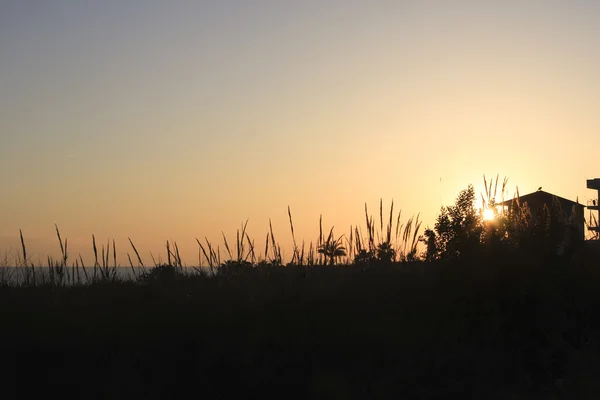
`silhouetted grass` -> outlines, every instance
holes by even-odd
[[[365,205],[367,236],[357,227],[351,227],[349,236],[324,235],[321,222],[315,247],[311,242],[307,253],[295,241],[291,211],[287,209],[294,246],[292,260],[285,266],[271,224],[263,255],[246,233],[247,220],[236,233],[235,244],[223,235],[224,252],[229,258],[222,261],[220,246],[198,240],[199,264],[196,268],[185,268],[176,242],[165,242],[167,264],[154,261],[154,267],[139,271],[128,254],[128,262],[135,279],[121,280],[117,274],[116,246],[113,240],[98,246],[93,235],[94,266],[86,268],[81,256],[69,262],[68,243],[55,228],[62,256],[56,260],[49,258],[48,274],[28,262],[26,244],[21,233],[22,258],[17,270],[32,274],[20,284],[0,286],[0,350],[6,398],[61,394],[85,398],[118,397],[173,398],[191,394],[203,398],[251,398],[270,394],[284,398],[594,398],[600,391],[596,378],[600,370],[600,294],[599,250],[589,242],[570,257],[546,257],[514,250],[502,251],[484,247],[465,260],[421,262],[415,250],[420,226],[418,216],[401,226],[398,211],[395,229],[393,203],[384,227],[383,206],[380,201],[378,233]],[[331,265],[323,249],[339,247],[344,239],[347,258],[342,266]],[[134,243],[129,239],[139,267],[145,267]],[[370,256],[365,263],[352,262],[361,251]]]
[[[250,396],[277,390],[277,384],[293,385],[276,393],[288,397],[394,398],[399,397],[422,398],[457,396],[507,398],[512,394],[532,398],[581,398],[597,392],[594,374],[599,370],[600,318],[594,311],[600,304],[600,275],[588,256],[570,263],[567,259],[544,260],[513,255],[482,257],[468,261],[399,263],[365,270],[359,266],[260,266],[239,270],[234,274],[189,274],[166,264],[151,269],[136,282],[102,279],[90,284],[58,285],[58,278],[34,286],[4,287],[0,290],[3,324],[1,345],[3,367],[13,366],[13,378],[22,392],[40,388],[104,394],[111,397],[125,393],[154,397],[168,397],[190,391],[207,397]],[[50,386],[23,384],[43,376],[50,376]]]

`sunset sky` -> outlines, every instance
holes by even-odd
[[[470,182],[483,191],[483,175],[509,177],[509,195],[534,191],[538,188],[585,204],[596,194],[586,188],[586,180],[600,176],[600,2],[588,0],[416,1],[362,1],[354,0],[256,1],[68,0],[34,1],[0,1],[0,252],[16,249],[21,228],[35,261],[58,249],[54,223],[69,240],[72,254],[80,253],[90,262],[92,233],[102,242],[114,237],[121,257],[129,250],[126,237],[131,237],[148,263],[150,251],[163,254],[166,239],[177,241],[188,264],[198,263],[195,237],[221,243],[221,230],[232,240],[241,222],[249,218],[248,231],[262,249],[270,217],[278,240],[291,255],[287,206],[291,206],[297,239],[315,240],[321,213],[325,229],[347,234],[350,225],[364,225],[364,202],[376,216],[380,197],[387,210],[392,199],[405,220],[419,211],[425,225],[432,226],[442,204],[449,205]]]

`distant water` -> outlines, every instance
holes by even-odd
[[[20,284],[32,280],[32,269],[20,267],[0,267],[0,283]],[[82,283],[93,280],[95,275],[96,278],[101,278],[102,274],[98,268],[94,273],[94,268],[90,267],[86,267],[84,272],[83,268],[75,269],[70,267],[65,270],[63,280],[66,284],[75,283]],[[115,271],[115,275],[118,279],[134,281],[145,272],[149,271],[152,267],[120,267],[112,268],[111,266],[110,271],[112,275],[113,268]],[[35,266],[35,278],[37,283],[48,281],[50,277],[50,271],[48,267],[39,267]],[[192,274],[196,272],[194,268],[190,267],[184,267],[184,270]]]

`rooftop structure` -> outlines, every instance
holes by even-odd
[[[596,232],[596,234],[600,234],[600,228],[597,223],[600,222],[600,206],[599,202],[600,196],[600,177],[595,179],[587,179],[587,188],[595,190],[598,192],[596,198],[597,199],[592,200],[592,204],[587,206],[588,210],[597,211],[598,213],[595,226],[592,226],[591,220],[587,230],[593,231],[591,232]]]

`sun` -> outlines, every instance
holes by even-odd
[[[495,214],[494,210],[490,208],[486,208],[483,212],[483,219],[486,221],[490,221],[494,219],[495,219]]]

